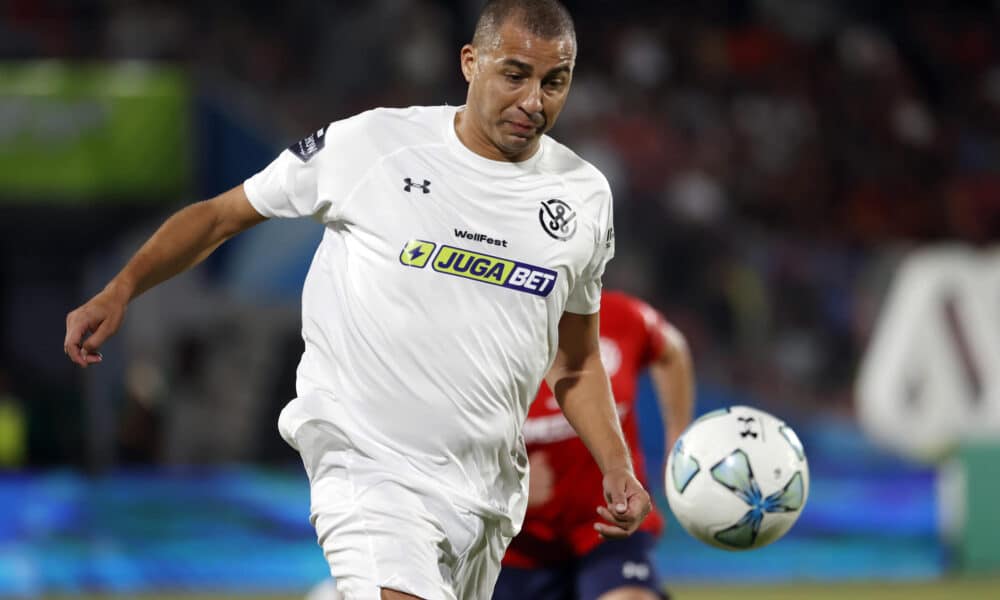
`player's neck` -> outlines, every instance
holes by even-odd
[[[540,144],[537,140],[529,147],[515,154],[507,154],[493,142],[481,127],[477,127],[471,115],[467,114],[467,110],[461,109],[456,112],[453,126],[458,139],[468,150],[487,159],[502,162],[518,163],[530,159],[538,151]]]

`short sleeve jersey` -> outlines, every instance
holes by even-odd
[[[529,453],[542,452],[554,476],[552,497],[544,503],[528,509],[521,533],[511,544],[504,559],[505,565],[523,568],[535,568],[580,557],[594,549],[601,542],[592,525],[599,520],[594,508],[605,503],[602,497],[602,474],[583,443],[566,420],[548,387],[543,385],[532,406],[523,432]],[[601,355],[609,376],[622,428],[640,479],[647,488],[635,409],[637,378],[664,351],[665,339],[661,332],[666,324],[660,313],[641,300],[620,292],[604,292],[600,314]],[[640,525],[640,529],[658,535],[664,522],[655,509]]]
[[[532,158],[516,163],[493,161],[472,152],[459,140],[453,123],[460,106],[373,110],[330,124],[289,148],[243,186],[252,205],[265,217],[314,217],[326,226],[302,290],[302,331],[305,347],[297,372],[297,396],[284,410],[278,427],[289,441],[300,424],[316,418],[337,426],[359,452],[371,456],[416,487],[432,487],[474,512],[506,523],[509,536],[520,527],[526,503],[526,457],[521,431],[529,404],[556,352],[559,320],[565,311],[588,315],[599,311],[602,273],[614,250],[611,192],[601,172],[546,135]]]

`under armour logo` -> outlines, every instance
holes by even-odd
[[[751,437],[755,439],[758,437],[758,433],[755,431],[753,431],[753,423],[757,420],[753,417],[738,417],[738,421],[740,421],[744,429],[740,433],[741,438]]]
[[[411,178],[408,177],[404,179],[404,191],[409,192],[414,188],[420,188],[424,194],[430,193],[429,187],[432,183],[424,178],[422,185],[421,183],[414,183]]]
[[[628,561],[623,564],[622,571],[622,577],[626,579],[636,579],[642,581],[644,581],[648,579],[650,575],[650,568],[647,564]]]

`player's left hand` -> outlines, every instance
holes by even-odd
[[[602,537],[619,539],[630,536],[639,526],[651,509],[650,496],[636,478],[631,469],[620,468],[611,470],[604,474],[603,485],[607,506],[599,506],[596,511],[607,523],[597,522],[594,527]]]

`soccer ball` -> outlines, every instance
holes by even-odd
[[[684,529],[695,538],[713,546],[729,550],[745,550],[762,547],[782,537],[797,520],[807,500],[809,488],[808,465],[800,439],[791,428],[769,413],[745,406],[734,406],[707,413],[692,423],[678,439],[667,460],[665,489],[670,508]]]

